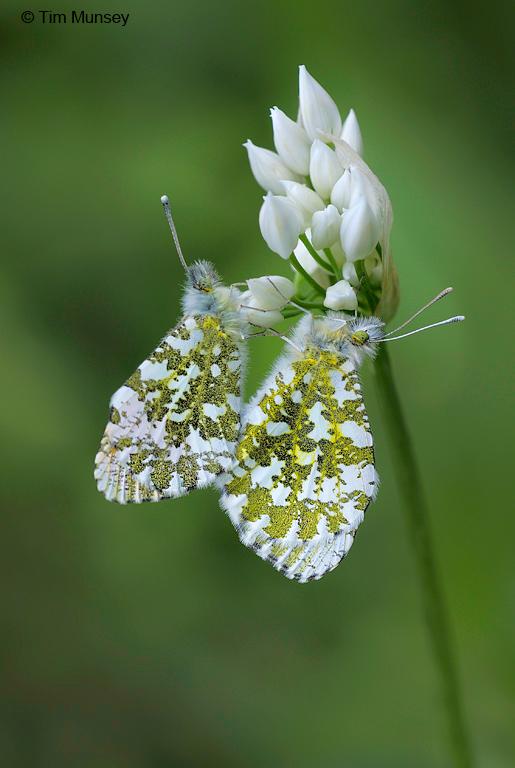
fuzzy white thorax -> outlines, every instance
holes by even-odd
[[[237,336],[241,337],[245,324],[239,310],[238,312],[240,292],[237,288],[224,286],[212,264],[206,261],[197,261],[187,268],[187,278],[182,300],[183,314],[188,315],[206,315],[211,314],[223,317],[225,329]]]
[[[343,357],[350,359],[355,367],[359,368],[367,357],[375,357],[377,350],[377,344],[384,336],[384,323],[377,317],[354,316],[339,312],[330,312],[327,316],[318,318],[306,316],[298,323],[292,336],[292,342],[304,352],[309,346],[337,353]]]

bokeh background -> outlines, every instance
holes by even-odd
[[[182,278],[158,199],[164,191],[170,195],[186,255],[214,260],[227,282],[286,269],[262,242],[256,220],[261,194],[248,169],[243,140],[271,146],[268,107],[277,104],[294,116],[297,108],[297,65],[304,62],[345,111],[355,107],[364,133],[367,160],[389,190],[395,211],[393,246],[402,286],[401,318],[448,284],[457,289],[427,320],[464,312],[466,324],[401,342],[389,350],[425,477],[439,564],[453,626],[469,726],[479,766],[499,768],[514,765],[512,623],[514,601],[512,469],[508,372],[513,343],[513,203],[509,135],[514,20],[511,3],[434,0],[312,4],[283,0],[244,5],[236,0],[112,4],[87,10],[131,12],[127,27],[25,24],[18,18],[27,5],[4,0],[1,17],[1,404],[2,453],[1,616],[2,685],[0,763],[15,768],[163,768],[167,766],[430,767],[449,765],[438,684],[425,632],[415,566],[398,500],[372,375],[364,374],[367,401],[376,437],[382,488],[348,561],[321,582],[300,586],[284,579],[240,545],[212,490],[155,506],[123,508],[108,504],[96,491],[91,465],[107,415],[108,398],[177,318]],[[256,339],[251,348],[248,392],[253,390],[281,347],[276,340]],[[53,11],[69,11],[74,5],[63,1]]]

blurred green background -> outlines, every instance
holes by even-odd
[[[304,62],[346,112],[353,105],[364,133],[367,160],[389,190],[395,211],[393,246],[402,288],[400,319],[448,284],[457,290],[427,321],[463,311],[466,324],[401,342],[390,350],[425,479],[439,561],[455,635],[470,731],[479,765],[494,768],[514,765],[513,700],[513,518],[508,361],[512,343],[513,202],[509,138],[514,17],[509,2],[469,3],[438,0],[312,4],[293,2],[141,2],[121,7],[107,0],[98,10],[131,12],[127,27],[22,24],[20,4],[5,0],[1,12],[2,257],[0,295],[2,350],[2,685],[0,763],[4,766],[130,768],[215,765],[371,768],[449,766],[439,690],[422,617],[417,575],[397,495],[372,377],[364,374],[367,403],[375,432],[382,487],[348,561],[322,581],[303,586],[287,581],[240,545],[212,490],[153,506],[123,508],[109,504],[96,492],[91,466],[106,419],[109,397],[177,318],[182,279],[158,198],[169,193],[187,257],[213,259],[227,282],[286,269],[262,242],[256,220],[261,194],[248,169],[243,140],[272,145],[267,108],[276,104],[294,116],[297,108],[297,65]],[[274,339],[252,342],[247,391],[252,391],[281,347]],[[75,7],[64,1],[54,11]]]

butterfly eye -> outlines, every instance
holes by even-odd
[[[359,330],[352,333],[351,337],[351,341],[354,345],[358,346],[362,346],[369,341],[369,333],[363,330]]]

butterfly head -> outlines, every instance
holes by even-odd
[[[215,269],[211,263],[206,261],[197,261],[187,268],[187,273],[188,287],[193,289],[201,293],[209,294],[213,292],[215,288],[221,284],[220,279]]]
[[[237,291],[226,287],[222,283],[215,269],[211,263],[206,261],[198,261],[187,267],[187,280],[182,302],[184,313],[188,315],[203,315],[208,314],[223,315],[228,329],[231,330],[234,324],[235,333],[239,332],[240,327],[237,321],[236,305]]]
[[[343,313],[331,312],[326,317],[315,320],[312,331],[312,341],[317,347],[335,352],[352,360],[358,368],[366,357],[374,357],[377,350],[377,342],[384,337],[384,324],[378,317],[351,316]]]

